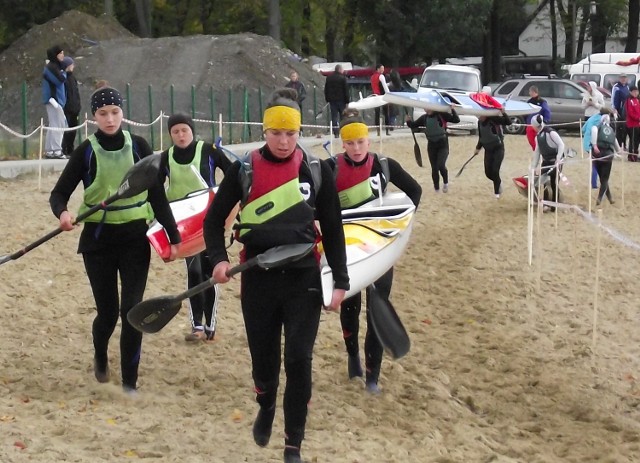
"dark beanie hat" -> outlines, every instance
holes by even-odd
[[[91,109],[93,115],[100,108],[105,106],[112,105],[122,107],[123,101],[121,94],[115,89],[110,87],[103,87],[98,89],[92,94],[91,99]]]
[[[172,127],[178,124],[184,124],[188,125],[191,129],[192,133],[196,134],[195,133],[194,124],[193,119],[189,116],[183,113],[175,113],[169,117],[167,125],[169,133],[171,131]]]

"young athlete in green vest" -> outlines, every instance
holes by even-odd
[[[142,334],[130,325],[127,319],[127,312],[143,298],[150,261],[150,247],[146,235],[148,220],[155,216],[167,231],[171,244],[171,261],[175,258],[180,237],[163,188],[162,181],[160,177],[154,187],[132,198],[115,201],[105,210],[97,212],[86,219],[80,236],[78,252],[82,254],[97,310],[92,329],[94,349],[94,375],[101,384],[109,381],[108,343],[120,316],[122,324],[120,343],[122,382],[124,391],[136,391],[141,348]],[[72,230],[74,218],[67,206],[70,197],[81,181],[84,187],[84,198],[79,213],[113,195],[129,168],[142,158],[153,155],[151,148],[143,138],[122,130],[122,96],[114,88],[104,87],[95,91],[91,98],[91,109],[99,129],[73,151],[67,164],[50,195],[51,209],[60,222],[60,227],[66,231]],[[120,298],[118,286],[120,280]]]
[[[215,174],[216,167],[224,173],[231,164],[223,152],[211,144],[194,138],[194,123],[192,117],[177,112],[168,118],[168,129],[174,145],[161,153],[161,172],[166,173],[169,181],[166,194],[169,201],[179,200],[193,192],[216,185]],[[190,318],[192,329],[185,337],[186,342],[211,341],[215,338],[218,298],[218,285],[214,286],[190,298]],[[213,270],[205,250],[201,253],[186,258],[188,288],[191,288],[210,278]]]

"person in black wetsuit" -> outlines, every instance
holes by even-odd
[[[120,316],[122,324],[120,342],[122,385],[126,392],[136,391],[141,350],[142,333],[136,330],[127,320],[127,312],[143,298],[150,262],[150,248],[146,233],[148,220],[155,216],[167,231],[172,246],[170,259],[175,259],[180,238],[159,174],[157,182],[152,188],[132,198],[115,201],[107,209],[95,213],[85,220],[77,251],[82,254],[86,271],[96,304],[97,312],[92,328],[94,350],[94,375],[101,384],[109,381],[108,343]],[[84,199],[80,209],[81,213],[111,196],[118,188],[125,174],[134,163],[153,154],[151,148],[143,138],[122,130],[122,96],[114,88],[104,87],[95,91],[91,98],[91,109],[99,129],[75,149],[50,195],[49,201],[53,214],[59,218],[61,230],[72,231],[74,218],[67,208],[69,199],[81,181],[84,187]],[[121,297],[118,296],[118,276],[121,284]]]
[[[355,208],[371,200],[384,191],[390,182],[402,190],[417,207],[423,190],[418,182],[396,161],[368,151],[370,144],[368,129],[358,111],[354,109],[346,109],[340,124],[340,133],[345,151],[328,161],[334,170],[340,203],[342,209]],[[359,353],[359,318],[362,303],[361,292],[343,301],[340,314],[343,335],[348,355],[348,374],[350,379],[363,376]],[[383,353],[383,347],[374,332],[369,310],[370,296],[367,288],[367,330],[364,344],[366,373],[365,382],[367,391],[376,394],[380,392],[378,384]],[[393,266],[374,283],[381,297],[388,301],[393,279]],[[381,184],[375,188],[371,186],[379,180]]]
[[[494,186],[494,192],[496,199],[500,198],[502,191],[500,172],[501,165],[504,158],[504,143],[503,126],[507,126],[511,124],[511,120],[507,115],[503,109],[500,116],[483,116],[479,117],[478,126],[479,139],[475,148],[474,155],[478,154],[481,148],[485,149],[484,164],[485,176],[492,181]]]
[[[220,283],[229,282],[228,272],[230,265],[224,242],[225,220],[237,202],[241,200],[240,221],[236,236],[244,246],[241,255],[242,261],[251,258],[275,246],[302,243],[316,243],[319,237],[313,220],[319,220],[326,259],[333,273],[334,287],[329,310],[338,310],[349,284],[340,205],[332,173],[327,164],[304,153],[297,144],[301,121],[295,91],[283,88],[272,95],[263,116],[263,126],[266,144],[248,154],[243,162],[236,162],[228,169],[205,219],[204,234],[215,280]],[[285,435],[284,461],[288,463],[302,462],[299,449],[304,438],[308,404],[312,390],[312,355],[319,324],[322,302],[321,279],[318,256],[312,253],[293,263],[271,270],[252,268],[241,273],[241,304],[252,364],[252,373],[257,401],[260,407],[253,426],[253,437],[257,445],[266,446],[270,439],[275,411],[281,361],[281,336],[284,329],[284,363],[286,378],[283,404]]]
[[[440,112],[428,111],[413,122],[408,115],[406,119],[407,126],[413,130],[423,127],[428,143],[427,147],[429,159],[432,171],[432,177],[434,188],[436,193],[440,192],[440,176],[442,176],[442,192],[448,193],[448,171],[446,166],[446,162],[449,154],[449,146],[447,130],[447,123],[460,123],[460,118],[452,107],[450,112]]]
[[[184,198],[189,194],[202,189],[216,186],[215,169],[219,169],[224,173],[231,164],[223,152],[211,144],[194,139],[194,123],[192,118],[186,114],[176,113],[168,118],[168,129],[174,145],[161,153],[161,172],[167,174],[169,183],[166,194],[170,202]],[[218,284],[190,298],[189,298],[191,330],[185,337],[186,342],[211,341],[215,338],[218,300]],[[213,270],[205,251],[185,259],[187,270],[187,286],[191,288],[211,278]]]

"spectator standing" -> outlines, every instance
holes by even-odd
[[[630,93],[628,82],[628,76],[624,73],[619,74],[619,80],[613,86],[611,99],[614,112],[614,117],[617,121],[616,126],[616,137],[620,146],[624,147],[626,142],[627,134],[625,121],[624,105]]]
[[[48,127],[52,129],[61,129],[66,127],[66,120],[63,108],[66,102],[66,95],[65,86],[66,74],[62,67],[62,61],[64,58],[64,52],[59,45],[55,45],[47,50],[47,62],[43,70],[42,87],[42,101],[46,108],[48,123]],[[65,159],[62,149],[62,142],[63,132],[59,130],[46,130],[44,154],[47,159]]]
[[[66,73],[65,87],[66,95],[66,102],[64,106],[64,113],[68,127],[74,127],[78,126],[80,110],[81,110],[81,101],[79,93],[78,84],[74,74],[75,64],[73,58],[66,56],[62,61],[62,65]],[[73,152],[77,130],[64,131],[62,142],[62,151],[65,156],[69,156]]]
[[[347,85],[347,80],[344,74],[343,67],[339,64],[335,66],[334,72],[327,77],[324,90],[325,100],[330,106],[331,115],[332,131],[335,138],[339,138],[339,123],[341,115],[349,101],[349,95]]]
[[[640,142],[640,101],[638,98],[639,91],[636,85],[630,87],[630,96],[625,100],[624,110],[626,122],[626,129],[629,137],[628,150],[630,154],[628,154],[628,161],[635,162],[639,162],[638,153]]]
[[[582,101],[582,106],[585,110],[585,118],[587,119],[592,116],[599,113],[600,109],[604,107],[605,103],[604,101],[604,97],[601,92],[597,88],[597,84],[593,81],[588,81],[588,90],[584,93]]]

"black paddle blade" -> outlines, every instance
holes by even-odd
[[[312,251],[316,243],[302,243],[304,244],[283,245],[274,247],[257,256],[257,264],[262,268],[267,269],[284,265],[298,260],[304,257]]]
[[[132,166],[125,175],[118,189],[117,196],[120,198],[129,198],[137,195],[148,189],[158,181],[158,176],[160,168],[161,155],[152,155],[144,158]]]
[[[155,333],[159,331],[171,321],[180,310],[181,306],[182,300],[171,296],[159,296],[141,302],[134,306],[127,314],[127,319],[134,328],[144,333]]]
[[[414,155],[416,162],[419,167],[423,167],[422,157],[421,155],[421,151],[416,138],[415,133],[412,128],[411,132],[414,140]]]
[[[414,146],[414,154],[416,162],[419,167],[423,167],[423,165],[420,147],[416,144]]]
[[[373,285],[368,288],[369,308],[374,331],[386,351],[395,359],[399,359],[408,353],[410,349],[410,339],[399,317],[390,302],[384,299],[379,293]]]

